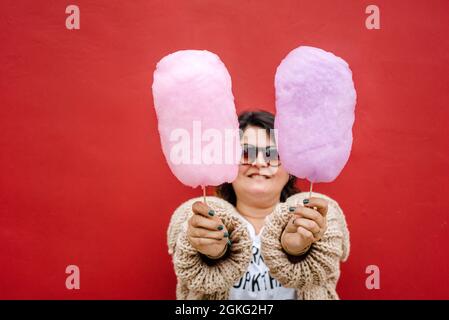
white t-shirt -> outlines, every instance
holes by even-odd
[[[262,232],[263,228],[257,236],[255,230],[251,223],[242,217],[242,219],[246,222],[249,234],[253,242],[252,253],[252,259],[246,272],[241,279],[234,284],[230,291],[230,300],[273,300],[296,299],[296,290],[293,288],[285,288],[275,279],[269,274],[269,269],[265,264],[261,252],[261,244],[260,235]]]

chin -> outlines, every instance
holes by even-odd
[[[240,175],[237,180],[233,184],[234,190],[239,194],[248,196],[256,201],[261,200],[265,200],[270,198],[278,192],[277,184],[275,179],[273,177],[269,178],[259,177],[252,177],[245,175]]]
[[[247,187],[247,191],[249,194],[258,195],[267,195],[272,193],[273,191],[266,185],[261,184],[263,183],[253,183]]]

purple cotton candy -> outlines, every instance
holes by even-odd
[[[207,51],[193,50],[183,50],[171,54],[165,57],[158,63],[155,71],[152,89],[163,153],[173,174],[183,183],[192,187],[211,185],[215,186],[227,182],[232,182],[238,174],[238,161],[241,151],[238,136],[238,130],[239,126],[235,108],[230,76],[226,68],[217,55]]]
[[[347,162],[351,151],[352,141],[352,130],[356,100],[356,93],[352,77],[352,73],[345,61],[331,53],[318,48],[302,46],[291,51],[278,67],[275,78],[276,100],[276,112],[275,127],[278,131],[278,146],[280,158],[283,166],[291,174],[301,178],[305,178],[311,182],[331,182],[339,175]]]

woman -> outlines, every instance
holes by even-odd
[[[296,178],[285,171],[278,156],[273,132],[274,116],[266,111],[242,113],[239,117],[240,128],[243,132],[241,139],[243,150],[238,176],[232,184],[226,183],[217,188],[217,197],[207,197],[207,204],[203,203],[202,198],[191,199],[176,209],[171,219],[167,234],[169,251],[172,256],[177,280],[177,299],[337,299],[336,286],[340,273],[340,261],[345,261],[349,253],[349,235],[343,213],[337,202],[323,194],[315,193],[309,198],[309,192],[299,192],[295,187]]]

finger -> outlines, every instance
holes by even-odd
[[[215,215],[215,211],[207,206],[205,203],[198,201],[196,201],[192,206],[192,211],[196,214],[209,218],[213,217]]]
[[[222,223],[220,219],[220,221],[213,220],[209,218],[207,218],[201,215],[195,215],[190,218],[190,224],[195,228],[202,228],[207,229],[211,231],[227,231],[225,227]]]
[[[207,238],[211,239],[222,240],[225,238],[229,237],[229,234],[225,231],[212,231],[207,229],[201,228],[190,228],[189,233],[190,237],[201,238]]]
[[[301,227],[298,227],[297,231],[302,237],[310,242],[313,242],[314,240],[315,239],[313,233],[308,230],[300,226]]]
[[[328,210],[328,200],[322,198],[312,197],[311,198],[305,199],[304,206],[312,208],[315,207],[318,212],[324,217],[326,217]],[[307,199],[308,201],[308,202],[306,201]]]
[[[285,228],[285,232],[290,233],[296,233],[297,231],[297,227],[299,227],[294,224],[295,217],[293,217],[289,219],[288,223]]]
[[[295,218],[294,224],[298,227],[302,227],[308,230],[314,234],[316,234],[320,232],[321,230],[320,226],[314,221],[309,219],[303,218],[297,218],[296,220]]]
[[[318,211],[311,208],[299,206],[296,210],[295,213],[296,217],[306,218],[314,221],[322,228],[324,227],[325,221],[326,218],[321,215]]]

